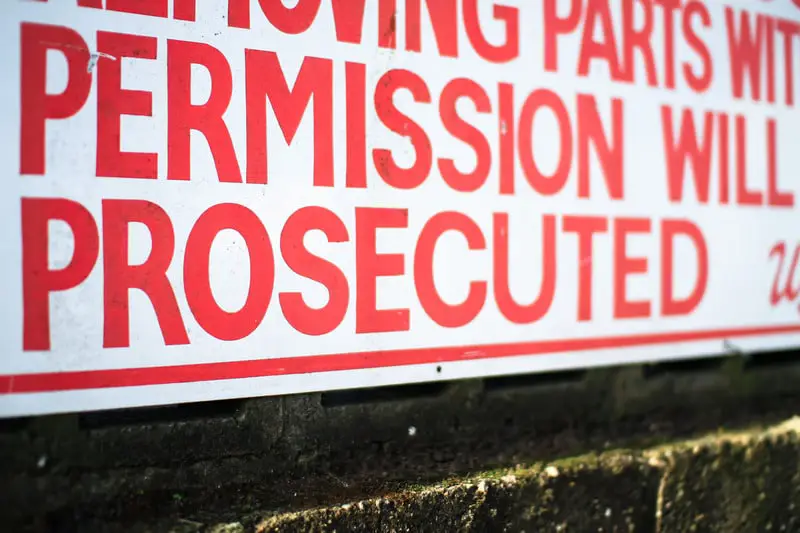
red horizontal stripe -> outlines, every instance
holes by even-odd
[[[548,354],[698,341],[717,340],[755,336],[800,333],[800,324],[789,325],[633,335],[534,341],[514,343],[450,347],[426,348],[347,353],[228,362],[153,367],[7,375],[0,376],[0,394],[27,393],[169,384],[337,371],[497,358],[504,357]]]

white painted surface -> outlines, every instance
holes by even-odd
[[[800,181],[800,34],[792,39],[795,106],[786,103],[783,41],[775,35],[776,103],[732,98],[724,4],[715,0],[707,3],[713,27],[698,31],[713,57],[713,83],[704,94],[691,91],[676,68],[677,88],[648,87],[638,53],[635,83],[612,82],[602,61],[595,62],[588,77],[576,76],[581,33],[559,37],[559,73],[546,72],[543,63],[543,22],[541,2],[504,2],[519,9],[520,51],[518,58],[499,65],[480,58],[470,46],[459,15],[459,58],[437,55],[430,19],[423,6],[422,53],[405,51],[403,9],[397,14],[398,51],[377,48],[377,2],[367,1],[362,45],[335,42],[330,1],[324,0],[311,29],[299,35],[281,34],[251,2],[251,30],[226,27],[224,2],[199,8],[195,23],[77,7],[74,0],[12,1],[0,8],[0,117],[0,160],[4,161],[0,216],[0,284],[1,304],[0,416],[9,416],[300,392],[661,360],[727,352],[726,339],[742,351],[800,346],[797,301],[769,302],[778,261],[769,252],[778,241],[786,241],[788,263],[799,241],[797,208],[736,205],[734,114],[747,117],[747,186],[767,194],[767,119],[777,120],[777,188],[796,195]],[[310,107],[289,147],[270,111],[267,121],[269,184],[220,183],[205,137],[191,133],[191,181],[167,180],[167,39],[207,43],[223,53],[232,70],[233,94],[224,117],[243,175],[246,167],[245,49],[276,50],[290,85],[305,55],[333,60],[334,187],[313,187],[314,126]],[[122,87],[152,93],[152,117],[122,117],[122,150],[158,153],[158,179],[97,177],[97,69],[113,58],[87,54],[92,83],[87,101],[73,117],[46,121],[46,171],[43,176],[20,173],[21,26],[23,22],[66,26],[80,33],[90,51],[97,51],[97,30],[158,37],[157,60],[122,60]],[[539,88],[553,90],[564,102],[575,130],[576,93],[595,95],[606,132],[610,130],[611,97],[624,101],[624,200],[610,200],[598,161],[591,160],[591,198],[578,198],[577,143],[567,184],[556,196],[543,196],[527,184],[517,152],[514,195],[500,195],[498,83],[513,83],[516,121],[527,95]],[[222,202],[244,205],[258,216],[270,237],[276,278],[266,316],[252,333],[238,340],[219,340],[198,324],[183,287],[184,248],[193,225],[206,209]],[[166,346],[151,301],[139,290],[130,290],[130,346],[104,349],[103,199],[149,200],[165,210],[175,231],[175,251],[167,273],[190,343]],[[23,350],[23,292],[21,198],[68,198],[89,210],[98,226],[101,249],[90,275],[76,287],[50,294],[50,350]],[[349,302],[343,319],[331,333],[313,336],[299,332],[284,317],[278,294],[299,290],[310,307],[322,307],[329,299],[325,286],[293,273],[281,256],[280,235],[289,215],[312,204],[334,212],[348,229],[348,241],[330,244],[318,230],[305,238],[308,249],[339,267],[349,282]],[[683,203],[669,201],[660,106],[693,109],[699,126],[704,110],[730,114],[730,205],[718,203],[718,153],[712,151],[710,203],[698,203],[688,170]],[[377,280],[378,309],[408,308],[409,330],[357,334],[355,208],[382,207],[408,210],[408,228],[378,230],[377,253],[403,253],[405,274]],[[394,103],[423,128],[432,141],[434,164],[424,184],[410,191],[393,188],[381,179],[372,160],[372,149],[389,147],[401,166],[415,163],[409,139],[390,132],[376,115],[372,95],[382,74],[401,67],[421,76],[431,92],[432,104],[414,103],[407,90],[398,92]],[[422,228],[433,215],[453,210],[472,218],[487,241],[485,250],[467,250],[463,236],[451,231],[440,240],[434,256],[434,280],[443,300],[454,305],[466,299],[469,281],[487,281],[488,296],[478,315],[466,325],[451,328],[438,325],[421,306],[414,284],[414,251]],[[700,229],[708,249],[708,283],[702,300],[688,315],[662,316],[660,301],[660,224],[663,219],[689,220]],[[475,151],[445,131],[437,108],[443,86],[459,76],[473,80],[486,91],[493,111],[480,115],[469,101],[459,102],[458,113],[486,136],[493,158],[486,184],[470,193],[452,191],[442,179],[435,158],[452,158],[463,172],[475,167]],[[525,304],[538,294],[542,277],[542,215],[556,216],[556,285],[554,299],[542,319],[517,325],[502,314],[494,298],[492,215],[509,214],[511,293]],[[345,61],[366,64],[366,189],[346,189]],[[628,237],[627,254],[648,258],[648,273],[630,276],[626,284],[629,300],[651,300],[650,317],[614,317],[613,220],[622,216],[650,219],[652,233]],[[241,236],[228,229],[213,242],[210,264],[211,291],[222,309],[233,313],[245,303],[251,267]],[[579,255],[576,234],[563,232],[563,217],[581,215],[606,216],[610,231],[595,237],[592,261]],[[559,152],[555,119],[543,112],[535,121],[533,153],[542,172],[554,170]],[[690,292],[698,270],[694,249],[686,241],[675,244],[674,283],[678,297]],[[72,234],[64,224],[51,224],[49,236],[50,269],[65,268],[74,252]],[[789,0],[727,3],[736,8],[800,23],[800,10]],[[589,264],[593,269],[592,319],[578,321],[578,275]],[[56,51],[48,55],[47,90],[56,94],[68,85],[66,64]],[[129,262],[145,261],[152,245],[144,225],[130,227]],[[491,18],[491,2],[477,2],[488,41],[502,42],[504,28]],[[193,76],[192,101],[201,102],[209,96],[208,75],[200,68]],[[659,80],[663,80],[663,27],[659,12],[653,37]],[[701,68],[697,56],[676,33],[676,59]],[[621,24],[620,2],[610,3],[615,28]],[[368,354],[370,368],[359,369],[359,354]],[[202,365],[246,361],[253,365]],[[590,339],[610,339],[600,346]]]

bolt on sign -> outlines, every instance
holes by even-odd
[[[800,346],[800,214],[800,0],[540,0],[6,0],[0,10],[2,217],[0,416],[10,416],[267,395],[607,365]]]

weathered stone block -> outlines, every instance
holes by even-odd
[[[698,531],[721,532],[787,532],[800,530],[800,440],[796,431],[800,426],[800,422],[795,420],[766,432],[699,442],[687,449],[664,453],[666,468],[659,515],[660,533],[678,533]]]

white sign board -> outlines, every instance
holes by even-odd
[[[280,394],[672,359],[742,350],[800,346],[800,247],[800,1],[497,0],[6,0],[0,9],[1,276],[0,416],[9,416]]]

